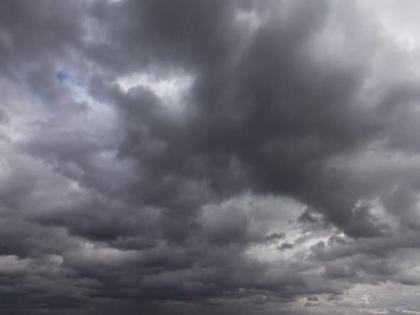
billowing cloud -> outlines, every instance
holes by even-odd
[[[49,1],[7,0],[0,3],[0,93],[0,278],[0,313],[5,314],[223,314],[418,314],[420,223],[420,141],[419,45],[416,37],[418,4],[413,0],[401,1],[315,1],[191,0]]]

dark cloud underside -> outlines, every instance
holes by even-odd
[[[409,35],[417,28],[408,8],[419,9],[414,1],[402,1],[399,8],[391,1],[302,1],[202,0],[42,1],[1,1],[0,6],[0,149],[0,314],[7,314],[333,314],[418,314],[420,304],[414,300],[420,284],[419,253],[419,131],[418,52],[416,38]]]

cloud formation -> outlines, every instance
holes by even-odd
[[[50,1],[8,0],[0,2],[0,149],[0,310],[2,314],[68,314],[72,315],[129,314],[418,314],[420,305],[416,299],[420,285],[419,250],[420,133],[419,52],[416,31],[420,26],[413,15],[419,4],[409,0],[397,5],[395,1],[264,1],[128,0]]]

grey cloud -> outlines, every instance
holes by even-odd
[[[318,301],[319,301],[317,297],[315,296],[308,296],[306,299],[304,306],[307,307],[317,306],[318,305]]]
[[[0,105],[0,175],[0,275],[5,284],[0,286],[0,308],[7,314],[115,314],[197,314],[301,314],[325,308],[323,296],[338,299],[357,284],[366,286],[389,282],[417,287],[420,279],[414,264],[419,246],[417,211],[419,185],[418,166],[418,79],[407,70],[412,61],[368,14],[360,2],[310,1],[119,1],[34,2],[21,0],[0,3],[0,57],[0,90],[5,96]],[[179,99],[180,111],[170,109],[164,97],[141,81],[126,90],[119,79],[141,73],[162,80],[185,72],[193,78],[188,92]],[[2,260],[14,267],[2,266]]]

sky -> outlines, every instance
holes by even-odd
[[[420,41],[419,0],[123,0],[1,0],[0,11],[0,315],[214,315],[367,315],[371,314],[420,315]]]

